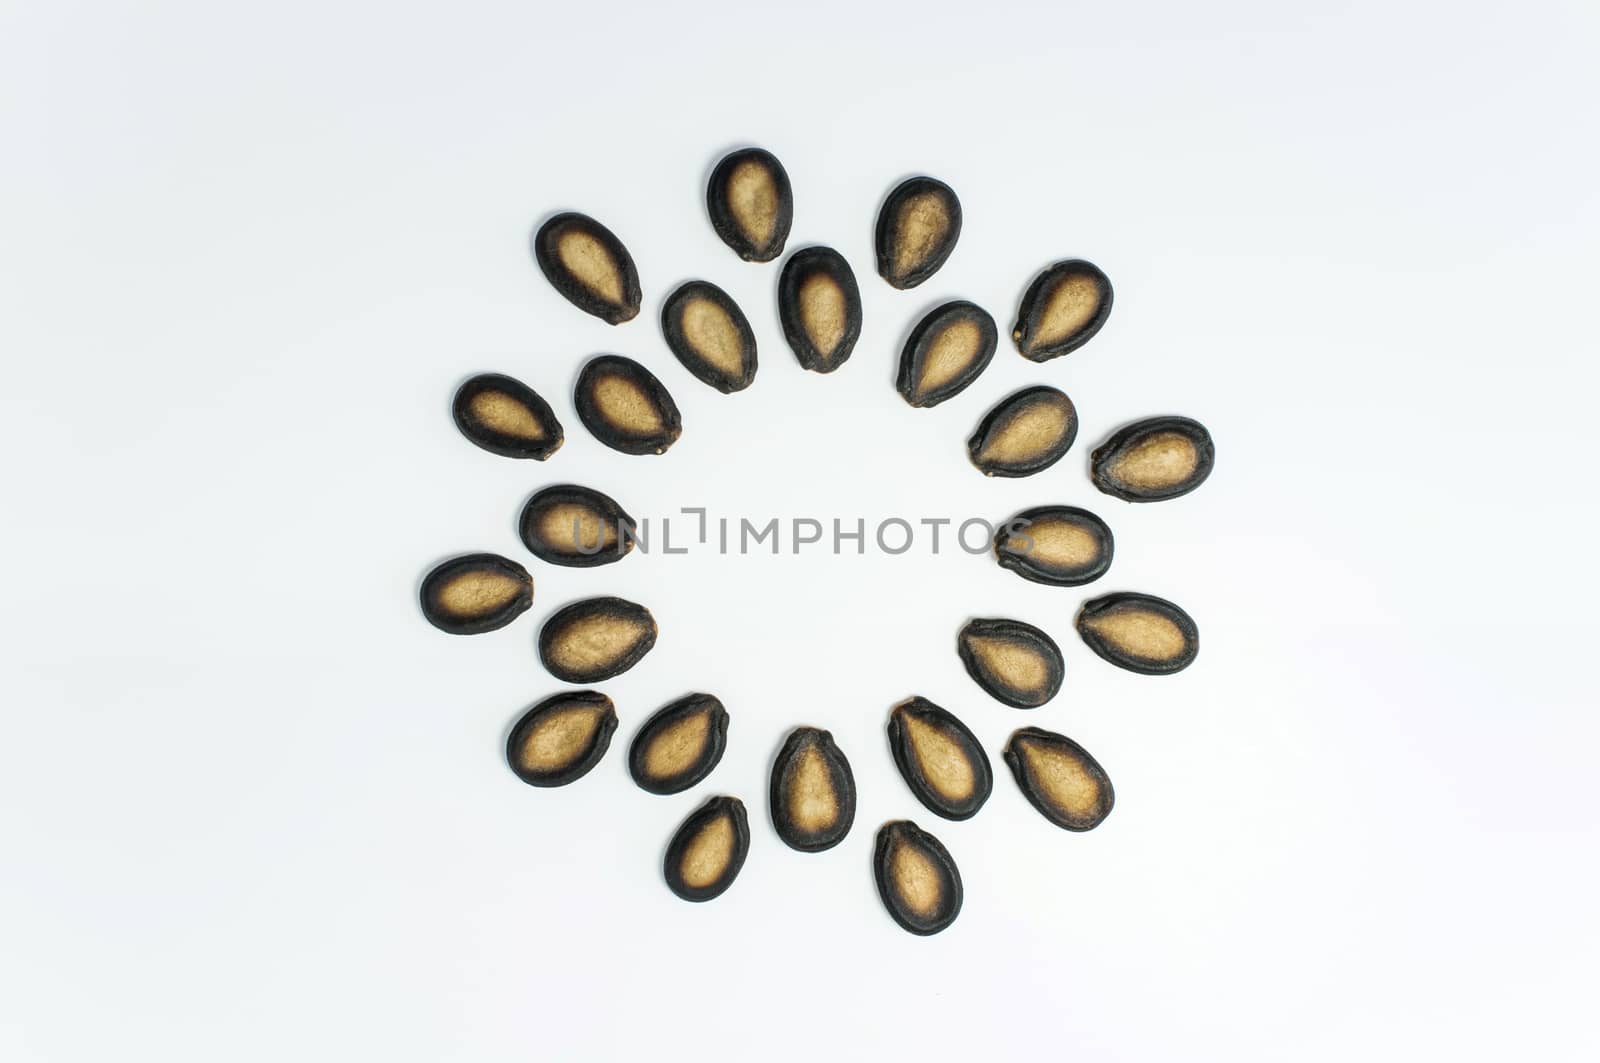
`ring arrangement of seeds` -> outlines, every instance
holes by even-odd
[[[514,776],[533,787],[565,786],[582,779],[606,756],[619,723],[630,724],[627,770],[641,792],[671,798],[707,781],[723,759],[732,712],[713,693],[689,693],[661,706],[617,706],[595,686],[640,664],[657,642],[657,624],[648,607],[616,596],[565,602],[540,625],[535,651],[548,674],[575,688],[550,693],[522,713],[509,732],[504,756]],[[906,785],[905,807],[958,823],[979,815],[995,785],[990,753],[960,716],[915,695],[890,709],[886,730],[888,754]],[[786,847],[822,855],[844,841],[854,826],[858,796],[850,759],[828,730],[803,721],[791,729],[771,766],[767,808],[773,830]],[[863,324],[857,273],[838,250],[815,244],[791,252],[778,269],[776,319],[800,367],[824,374],[839,370],[853,355]],[[1156,415],[1129,422],[1092,450],[1090,481],[1101,493],[1132,504],[1174,499],[1197,489],[1213,471],[1214,443],[1204,424],[1184,416]],[[644,294],[633,258],[618,235],[586,214],[551,215],[534,234],[533,257],[553,288],[575,307],[616,327],[637,319]],[[668,388],[650,368],[630,358],[602,353],[582,366],[571,400],[579,422],[597,441],[625,455],[661,455],[681,437],[684,422]],[[1071,589],[1102,579],[1113,564],[1114,540],[1108,523],[1087,509],[1052,502],[1032,507],[995,526],[993,564],[1037,585]],[[663,344],[691,379],[729,396],[753,386],[758,370],[755,333],[744,310],[711,280],[692,280],[666,296],[659,323]],[[1081,603],[1071,625],[1093,656],[1139,675],[1171,675],[1195,662],[1199,629],[1185,608],[1151,593],[1118,590]],[[999,754],[1023,797],[1047,823],[1074,833],[1097,828],[1114,808],[1112,779],[1091,753],[1066,734],[1030,725],[1015,730]],[[870,865],[888,918],[913,935],[933,935],[955,923],[964,903],[963,876],[946,843],[907,818],[879,824]],[[731,152],[714,167],[704,194],[714,234],[745,264],[782,259],[797,207],[789,175],[773,153],[754,147]],[[926,408],[956,399],[977,382],[996,355],[999,333],[992,313],[972,302],[954,299],[921,316],[899,354],[895,390],[911,408]],[[955,636],[958,658],[981,693],[1008,710],[1037,711],[1056,698],[1066,681],[1066,658],[1050,632],[1015,618],[967,618]],[[620,561],[631,552],[633,520],[618,501],[590,485],[563,482],[538,490],[523,506],[517,530],[529,554],[543,564],[584,569]],[[971,464],[988,477],[1029,478],[1055,466],[1075,443],[1080,418],[1071,397],[1041,382],[1003,397],[980,416],[966,446]],[[1088,344],[1106,325],[1114,300],[1110,279],[1090,261],[1066,257],[1037,271],[1023,290],[1010,339],[1019,356],[1042,365]],[[884,199],[873,228],[876,274],[894,290],[911,290],[934,276],[956,251],[964,216],[954,189],[931,176],[917,176],[898,184]],[[535,577],[519,562],[486,551],[447,558],[424,576],[419,591],[422,616],[441,632],[468,635],[501,629],[532,608]],[[451,413],[462,436],[491,455],[544,462],[555,457],[566,435],[549,401],[522,380],[486,371],[459,386]],[[690,808],[665,846],[660,873],[668,890],[686,901],[707,902],[730,889],[751,852],[750,820],[740,796],[717,794]]]

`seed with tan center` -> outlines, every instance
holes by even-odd
[[[789,178],[778,159],[770,153],[757,147],[734,152],[720,160],[714,169],[707,186],[707,208],[712,225],[720,238],[745,261],[769,262],[781,254],[792,224],[793,200]]]
[[[458,389],[452,405],[453,419],[464,437],[483,449],[502,456],[545,460],[563,445],[563,428],[546,401],[520,381],[502,374],[480,374],[469,379]]]
[[[1021,621],[999,618],[977,618],[964,626],[958,637],[958,652],[969,675],[989,694],[1005,704],[1018,708],[1034,708],[1050,700],[1060,689],[1064,675],[1064,659],[1058,645],[1041,629]]]
[[[595,691],[578,691],[555,695],[534,706],[516,723],[508,737],[506,755],[513,772],[526,783],[543,787],[565,785],[587,774],[604,756],[617,723],[614,705],[608,697]]]
[[[1198,630],[1192,618],[1174,603],[1154,596],[1135,593],[1119,593],[1091,600],[1083,605],[1077,620],[1078,631],[1087,645],[1104,659],[1126,669],[1144,674],[1170,674],[1186,668],[1198,654]]]
[[[612,448],[628,454],[662,454],[681,436],[682,422],[676,403],[658,379],[638,362],[620,356],[606,355],[591,359],[580,373],[574,396],[580,420],[599,441]]]
[[[638,604],[614,597],[601,597],[575,602],[559,610],[547,620],[539,635],[539,654],[544,666],[556,677],[571,683],[594,683],[613,677],[631,668],[654,646],[657,635],[656,623],[648,610]]]
[[[637,316],[641,300],[639,281],[632,258],[617,237],[593,218],[570,212],[554,216],[542,225],[534,239],[535,258],[547,279],[558,292],[579,308],[612,324],[618,324]]]
[[[923,283],[941,267],[953,251],[961,231],[962,213],[958,198],[948,185],[929,177],[915,177],[904,182],[891,192],[880,211],[875,231],[875,247],[878,273],[896,289],[908,289]]]
[[[991,315],[971,302],[955,301],[936,308],[924,317],[913,329],[902,352],[897,375],[897,388],[906,402],[914,407],[932,407],[952,398],[973,383],[990,363],[997,345],[997,329]]]
[[[974,465],[988,476],[1019,477],[1031,475],[1051,466],[1066,454],[1075,440],[1078,424],[1076,411],[1068,396],[1053,387],[1037,386],[1019,391],[1002,400],[984,418],[968,442],[969,455]]]
[[[1070,353],[1091,339],[1102,327],[1110,312],[1113,296],[1109,279],[1094,264],[1081,260],[1067,260],[1053,264],[1036,277],[1024,294],[1012,337],[1020,353],[1031,360],[1041,362]]]
[[[791,732],[774,764],[769,797],[772,819],[779,836],[792,848],[813,853],[832,847],[844,838],[853,823],[856,799],[854,778],[848,762],[828,731],[804,726]]]
[[[824,373],[834,371],[850,357],[861,329],[861,299],[854,275],[845,259],[830,247],[810,247],[794,253],[785,264],[779,283],[779,317],[786,339],[803,368]]]
[[[725,891],[736,878],[746,859],[749,845],[748,819],[743,804],[736,797],[718,796],[710,799],[684,820],[669,843],[663,861],[663,875],[670,889],[682,899],[698,902],[712,899]]]
[[[964,820],[977,813],[987,799],[992,787],[992,771],[986,754],[976,736],[955,715],[918,695],[894,707],[890,715],[888,734],[891,751],[899,771],[916,798],[932,811],[947,819]]]
[[[725,747],[728,714],[718,699],[708,694],[691,694],[669,704],[651,716],[641,727],[630,748],[629,763],[630,773],[640,787],[652,793],[671,794],[690,788],[705,778],[719,762]]]
[[[612,498],[598,491],[577,485],[561,484],[545,488],[533,495],[525,505],[519,520],[519,532],[524,545],[540,560],[567,567],[591,567],[621,560],[634,546],[630,531],[635,522]]]
[[[1114,543],[1110,529],[1100,518],[1085,510],[1068,506],[1044,506],[1024,511],[998,527],[994,550],[999,565],[1033,582],[1057,586],[1078,586],[1100,578],[1110,566],[1114,551]]]
[[[1024,728],[1014,732],[1005,749],[1004,757],[1025,797],[1053,824],[1072,831],[1086,831],[1100,824],[1112,810],[1114,795],[1109,777],[1094,758],[1078,744],[1065,736],[1037,728]]]
[[[948,927],[958,917],[963,901],[963,889],[959,872],[947,849],[932,835],[923,831],[912,822],[903,820],[884,823],[877,835],[874,852],[874,877],[880,897],[888,913],[904,929],[917,935],[931,935]]]
[[[520,565],[496,554],[480,553],[454,558],[439,565],[426,576],[420,590],[420,605],[425,618],[437,628],[453,634],[477,634],[503,628],[532,605],[533,583],[530,574]]]
[[[1214,445],[1207,429],[1197,421],[1181,417],[1159,417],[1136,422],[1121,429],[1094,451],[1091,461],[1093,482],[1101,491],[1130,502],[1152,502],[1178,497],[1195,489],[1210,475],[1214,461]]]
[[[669,348],[677,359],[698,379],[724,393],[742,390],[753,381],[757,366],[757,353],[754,333],[740,308],[721,288],[704,281],[690,281],[676,289],[667,299],[662,311],[662,330]]]

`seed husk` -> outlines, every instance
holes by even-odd
[[[552,675],[564,681],[577,684],[596,683],[623,673],[635,665],[654,646],[657,636],[657,626],[648,608],[617,597],[596,597],[572,603],[559,610],[546,621],[539,635],[538,648],[541,662]]]
[[[519,532],[524,545],[539,559],[558,566],[584,568],[612,563],[627,555],[634,546],[631,530],[634,526],[633,518],[610,497],[596,490],[578,485],[562,484],[545,488],[534,494],[525,505],[519,519]]]
[[[1125,426],[1094,451],[1091,458],[1092,479],[1098,490],[1130,502],[1153,502],[1177,497],[1194,490],[1210,475],[1214,461],[1214,444],[1208,431],[1199,421],[1176,416],[1150,418]]]
[[[856,279],[846,260],[832,248],[814,245],[794,253],[785,264],[779,280],[779,317],[786,339],[803,368],[822,373],[833,372],[850,357],[862,326],[862,303]]]
[[[717,796],[711,798],[684,820],[670,841],[663,862],[663,874],[669,888],[682,899],[694,902],[707,901],[720,895],[731,885],[746,860],[750,840],[747,814],[743,803],[735,797]]]
[[[1055,586],[1076,586],[1088,583],[1102,576],[1111,564],[1114,548],[1112,533],[1107,525],[1091,512],[1075,507],[1058,505],[1033,508],[1018,514],[996,531],[994,550],[999,565],[1033,582]]]
[[[958,652],[968,673],[976,683],[997,700],[1012,707],[1026,709],[1035,708],[1047,702],[1059,692],[1064,676],[1064,658],[1059,647],[1049,635],[1035,626],[1016,620],[1000,618],[976,618],[965,624],[958,637]]]
[[[629,749],[629,769],[634,781],[643,789],[654,794],[670,794],[680,792],[699,783],[716,767],[725,749],[728,714],[719,699],[709,694],[694,693],[674,701],[656,712],[640,727]]]
[[[1003,755],[1025,797],[1049,821],[1065,829],[1078,832],[1090,830],[1102,822],[1112,809],[1115,800],[1112,784],[1104,770],[1086,750],[1066,736],[1029,726],[1018,730],[1010,738]]]
[[[968,301],[953,301],[936,308],[923,318],[912,331],[902,352],[896,386],[907,403],[918,408],[935,406],[958,394],[976,380],[992,360],[997,344],[997,329],[993,318],[980,307]]]
[[[534,239],[535,257],[544,275],[558,292],[580,309],[614,325],[628,321],[637,315],[641,302],[641,289],[634,262],[625,247],[611,231],[590,217],[573,212],[553,216],[541,226]]]
[[[943,265],[953,250],[961,231],[962,211],[958,197],[949,186],[933,178],[924,176],[909,179],[895,188],[884,202],[877,219],[875,242],[878,273],[894,288],[903,290],[915,287],[925,281]]]
[[[1110,313],[1114,296],[1110,281],[1100,269],[1087,261],[1074,259],[1058,262],[1048,267],[1035,278],[1023,296],[1013,334],[1014,344],[1023,356],[1035,362],[1042,362],[1067,354],[1083,345],[1099,331]]]
[[[437,628],[452,634],[477,634],[495,630],[505,626],[532,606],[533,580],[524,567],[504,557],[490,553],[475,553],[450,559],[437,566],[424,578],[420,591],[421,609],[426,619]]]
[[[668,297],[662,311],[662,329],[668,346],[685,368],[699,380],[726,394],[742,390],[751,384],[757,369],[757,350],[755,336],[744,314],[727,293],[715,285],[704,281],[691,281],[679,287]]]
[[[915,696],[894,707],[889,718],[888,735],[895,763],[911,791],[927,808],[946,819],[963,820],[973,817],[989,797],[992,787],[992,768],[979,740],[955,715],[922,697]]]
[[[812,727],[798,727],[790,734],[773,765],[769,797],[772,819],[778,834],[789,847],[805,852],[818,852],[835,846],[846,836],[853,822],[856,804],[856,790],[849,762],[828,731]]]
[[[719,237],[745,261],[768,262],[778,257],[782,252],[792,224],[793,200],[789,177],[777,158],[762,148],[749,148],[733,152],[723,158],[713,170],[707,189],[707,206],[712,225]]]
[[[564,440],[564,431],[549,404],[533,390],[514,378],[500,374],[479,374],[462,383],[455,396],[451,412],[457,427],[468,440],[483,449],[502,456],[543,461],[560,448]]]
[[[681,415],[672,397],[656,377],[640,363],[622,356],[603,355],[591,359],[581,370],[575,391],[575,403],[580,420],[602,444],[627,454],[662,454],[680,437],[682,429]]]
[[[874,856],[874,876],[881,900],[895,922],[910,933],[922,936],[935,934],[949,926],[960,913],[964,894],[959,871],[948,851],[934,836],[923,831],[914,822],[902,820],[885,823],[877,833]]]
[[[1097,655],[1118,666],[1141,674],[1162,675],[1180,671],[1192,663],[1198,653],[1198,628],[1187,613],[1172,602],[1146,594],[1123,592],[1108,595],[1085,602],[1076,619],[1076,627],[1084,641]]]
[[[1067,453],[1076,438],[1078,421],[1074,405],[1065,393],[1055,388],[1041,385],[1022,389],[1003,399],[985,416],[968,442],[969,455],[973,464],[986,475],[1013,478],[1032,475],[1051,466]]]
[[[557,694],[542,701],[529,710],[513,727],[507,741],[506,756],[512,771],[527,784],[543,787],[565,786],[588,773],[604,756],[617,725],[617,718],[612,700],[601,692],[586,690]]]

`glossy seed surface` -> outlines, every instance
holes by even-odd
[[[747,857],[750,839],[747,814],[743,803],[734,797],[718,796],[710,799],[689,816],[680,826],[669,843],[663,862],[663,874],[669,888],[683,900],[698,902],[713,899],[727,890],[737,876]]]
[[[587,690],[557,694],[535,705],[514,726],[508,738],[506,752],[508,763],[516,775],[530,785],[548,787],[568,784],[588,773],[604,756],[617,725],[615,709],[610,698],[598,692]]]
[[[958,635],[958,652],[967,672],[979,686],[996,699],[1011,707],[1027,709],[1043,705],[1058,693],[1063,682],[1065,661],[1060,648],[1050,636],[1035,626],[1019,621],[1001,618],[977,618],[968,622]]]
[[[658,627],[647,608],[617,597],[596,597],[572,603],[559,610],[546,621],[539,635],[538,646],[541,661],[551,674],[566,682],[584,684],[597,682],[619,675],[634,666],[655,645]]]
[[[1032,475],[1053,465],[1068,452],[1078,433],[1078,419],[1074,405],[1064,392],[1050,386],[1035,386],[1020,390],[1000,401],[984,418],[968,442],[969,457],[974,465],[986,475],[1013,478]]]
[[[1076,626],[1085,643],[1102,658],[1120,667],[1143,674],[1158,675],[1176,673],[1191,664],[1199,652],[1198,628],[1187,613],[1172,602],[1150,595],[1129,592],[1112,594],[1085,602],[1077,618]]]
[[[698,379],[724,393],[740,391],[749,386],[757,371],[757,352],[755,336],[743,312],[721,287],[703,281],[691,281],[679,287],[668,297],[662,311],[662,328],[668,347],[689,372]]]
[[[916,177],[903,182],[892,191],[880,211],[876,226],[875,243],[878,273],[892,286],[901,290],[915,287],[929,278],[943,265],[953,251],[961,231],[962,211],[958,197],[949,186],[931,177]]]
[[[902,820],[885,823],[877,833],[874,855],[874,877],[882,903],[896,923],[911,933],[924,936],[940,932],[955,920],[961,909],[964,895],[959,871],[948,851],[934,836],[922,830],[914,822]]]
[[[897,705],[890,714],[888,736],[894,760],[912,793],[930,810],[949,820],[965,820],[976,814],[988,798],[992,788],[992,770],[988,758],[976,736],[953,714],[919,695]]]
[[[801,366],[808,370],[824,373],[833,372],[851,356],[862,326],[862,307],[860,293],[853,271],[839,252],[827,247],[815,246],[796,251],[786,262],[779,280],[779,317],[785,337]]]
[[[725,749],[728,715],[720,700],[710,694],[694,693],[672,702],[647,719],[634,738],[629,750],[629,770],[634,780],[641,788],[656,794],[674,794],[698,784],[716,767]]]
[[[992,360],[997,344],[997,330],[993,317],[972,302],[954,301],[936,308],[923,318],[912,331],[902,352],[897,378],[897,388],[907,403],[914,407],[931,407],[952,398],[974,382]]]
[[[708,183],[707,204],[710,220],[719,237],[745,261],[768,262],[778,257],[782,252],[792,224],[793,200],[789,177],[777,158],[763,149],[749,148],[733,152],[718,162]]]
[[[1003,755],[1025,797],[1046,819],[1064,829],[1081,832],[1095,828],[1110,812],[1114,803],[1114,793],[1109,777],[1091,755],[1074,741],[1062,735],[1029,726],[1013,733]]]
[[[627,454],[662,454],[680,437],[682,429],[681,415],[669,392],[649,370],[635,360],[615,355],[603,355],[591,359],[580,372],[574,398],[580,421],[602,444]]]
[[[567,212],[552,217],[539,228],[534,240],[535,258],[543,273],[555,289],[577,307],[614,325],[630,320],[638,314],[641,301],[640,284],[633,260],[623,245],[613,233],[595,220],[579,213]]]
[[[1023,296],[1013,334],[1013,340],[1019,352],[1032,361],[1043,362],[1069,353],[1090,340],[1102,327],[1111,310],[1113,294],[1109,278],[1093,264],[1082,260],[1069,260],[1053,264],[1036,277]]]
[[[1114,548],[1112,533],[1103,520],[1086,510],[1068,506],[1043,506],[1024,511],[999,527],[995,538],[994,551],[999,565],[1033,582],[1056,586],[1076,586],[1088,583],[1102,576],[1111,564]]]
[[[772,820],[779,836],[792,848],[808,853],[829,849],[844,838],[853,823],[856,804],[855,783],[849,763],[827,730],[802,726],[790,733],[773,766],[769,797]]]
[[[502,628],[531,607],[534,583],[526,569],[515,562],[493,553],[477,553],[446,560],[425,577],[420,590],[421,609],[426,619],[437,628],[452,634],[477,634]]]
[[[631,532],[635,521],[609,496],[589,488],[569,483],[545,488],[534,494],[525,505],[519,519],[519,533],[524,544],[539,560],[566,567],[594,567],[619,560],[630,552],[634,544]]]
[[[484,450],[506,457],[544,460],[560,448],[564,440],[564,431],[549,404],[533,390],[514,378],[500,374],[480,374],[461,384],[454,398],[452,412],[457,427],[466,438]]]
[[[1214,460],[1214,445],[1208,430],[1199,422],[1183,417],[1157,417],[1130,424],[1119,430],[1093,452],[1091,461],[1092,479],[1098,490],[1130,502],[1153,502],[1177,497],[1194,490],[1211,474]]]

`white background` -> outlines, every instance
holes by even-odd
[[[5,610],[0,615],[0,1057],[15,1060],[1096,1058],[1101,1060],[1594,1059],[1596,904],[1595,475],[1596,13],[1589,3],[719,5],[629,4],[5,4],[0,35]],[[1033,587],[967,554],[641,557],[589,572],[541,566],[516,541],[514,516],[533,489],[568,479],[608,490],[638,517],[698,504],[730,517],[989,516],[1051,501],[1089,506],[1115,527],[1118,557],[1107,579],[1080,591]],[[796,189],[793,246],[833,243],[857,269],[867,321],[853,360],[830,377],[801,373],[776,329],[776,266],[738,262],[704,219],[703,180],[720,153],[747,142],[775,151]],[[623,722],[605,762],[571,788],[535,791],[506,771],[500,745],[519,711],[558,688],[532,651],[539,621],[568,600],[607,592],[649,604],[663,634],[641,666],[607,685]],[[1003,348],[976,386],[935,411],[909,410],[890,387],[904,331],[932,303],[971,297],[1008,327],[1032,273],[1068,255],[1093,258],[1117,285],[1111,322],[1085,349],[1040,367]],[[895,773],[881,730],[892,703],[915,692],[957,711],[996,757],[995,793],[976,819],[952,825],[920,809]],[[799,722],[829,727],[852,758],[861,794],[855,832],[823,856],[784,849],[765,816],[766,768],[784,733]],[[1193,496],[1128,507],[1087,484],[1087,452],[1119,423],[1160,412],[1200,417],[1217,437],[1216,474]],[[591,212],[625,239],[644,279],[645,311],[615,330],[563,303],[537,272],[527,242],[540,218],[565,207]],[[576,422],[569,391],[582,360],[604,350],[641,358],[677,396],[687,428],[663,459],[605,451]],[[1124,674],[1089,654],[1070,626],[1081,600],[1116,588],[1156,592],[1188,607],[1204,634],[1199,662],[1176,678]],[[1117,810],[1087,836],[1054,830],[1025,804],[996,754],[1024,723],[1065,730],[1095,753],[1116,781]],[[908,815],[945,840],[966,878],[966,910],[946,934],[918,940],[889,922],[868,874],[877,824]],[[1063,386],[1079,405],[1083,433],[1068,460],[1031,480],[988,482],[966,463],[963,440],[993,400],[1034,381]],[[755,324],[762,366],[751,391],[721,397],[671,360],[656,323],[664,295],[691,276],[723,284]],[[873,212],[897,179],[921,171],[948,180],[962,197],[967,225],[947,267],[916,291],[895,293],[872,272]],[[629,783],[624,750],[640,720],[668,699],[699,688],[721,695],[733,717],[725,761],[695,792],[661,799]],[[420,619],[415,585],[438,558],[478,548],[526,560],[538,584],[534,610],[499,633],[453,639]],[[1055,633],[1069,657],[1064,692],[1026,714],[989,701],[960,670],[953,635],[971,615],[1017,615]],[[569,441],[546,465],[492,457],[464,442],[447,416],[454,387],[484,369],[514,373],[553,401]],[[658,860],[675,824],[710,792],[744,797],[754,833],[747,869],[721,900],[691,907],[665,890]]]

